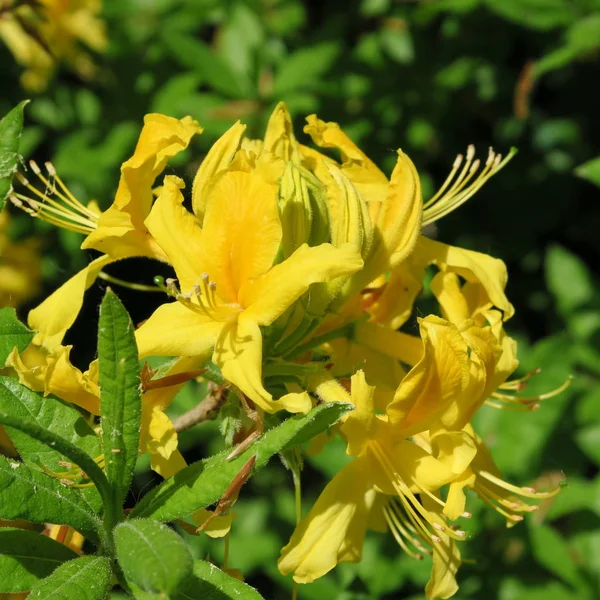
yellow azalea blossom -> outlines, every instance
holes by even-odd
[[[178,301],[160,307],[136,332],[140,356],[197,356],[214,347],[213,360],[220,368],[224,376],[260,407],[270,412],[283,408],[295,412],[309,410],[311,401],[306,394],[289,394],[277,402],[264,388],[261,377],[262,361],[262,336],[260,327],[270,325],[314,283],[328,281],[360,269],[363,261],[353,247],[336,248],[328,244],[312,247],[303,245],[282,263],[274,264],[281,243],[282,229],[277,206],[278,187],[269,170],[240,160],[216,175],[209,189],[202,229],[194,216],[182,206],[181,181],[174,177],[166,177],[162,191],[145,223],[175,269],[179,282],[179,290],[172,281],[170,291]]]
[[[433,552],[434,566],[426,591],[428,598],[448,598],[458,589],[454,578],[461,560],[455,541],[465,538],[464,532],[449,527],[443,514],[444,503],[437,492],[440,487],[452,481],[458,472],[463,472],[475,455],[475,448],[455,454],[455,463],[442,462],[408,439],[427,430],[465,387],[468,373],[468,353],[456,330],[437,319],[429,317],[420,322],[423,345],[423,358],[405,377],[383,415],[375,412],[374,387],[367,385],[364,373],[360,372],[352,377],[351,399],[357,408],[347,416],[341,430],[348,443],[347,453],[355,458],[330,482],[309,514],[300,522],[289,543],[282,551],[278,567],[283,574],[294,573],[295,581],[307,583],[325,574],[339,562],[359,560],[364,534],[371,519],[381,522],[382,515],[401,546],[414,556],[422,556],[423,549]],[[382,500],[376,498],[382,494],[386,497]],[[377,519],[373,511],[381,513]]]
[[[99,407],[98,368],[97,360],[92,362],[88,371],[83,373],[71,364],[69,356],[73,346],[55,346],[52,351],[48,351],[44,348],[32,344],[20,355],[15,347],[6,361],[6,367],[12,368],[23,385],[36,392],[42,392],[45,396],[52,394],[67,402],[77,405],[94,415],[100,415]]]
[[[186,148],[194,134],[201,131],[197,123],[188,116],[180,120],[158,114],[150,114],[145,117],[144,124],[133,156],[122,165],[120,182],[112,206],[101,214],[94,203],[84,207],[70,192],[59,177],[51,164],[47,163],[47,177],[35,163],[31,163],[31,168],[47,189],[44,193],[38,191],[23,175],[18,177],[32,196],[17,193],[10,196],[13,202],[34,216],[63,228],[87,235],[82,245],[82,249],[94,249],[104,253],[72,278],[29,313],[28,322],[30,327],[36,331],[35,343],[44,346],[50,350],[61,342],[67,329],[73,324],[82,305],[84,293],[94,282],[103,268],[112,262],[128,257],[141,256],[166,261],[165,254],[146,229],[144,222],[150,211],[153,199],[152,188],[157,177],[164,169],[169,159]]]
[[[23,65],[26,69],[21,78],[22,86],[31,92],[40,92],[44,90],[57,62],[64,60],[83,78],[88,79],[94,76],[95,67],[88,53],[82,48],[82,44],[97,52],[102,52],[107,46],[104,23],[99,17],[102,6],[101,0],[40,0],[34,3],[26,3],[10,8],[6,7],[0,16],[0,38],[12,52],[17,62]]]
[[[7,211],[3,211],[0,215],[0,308],[8,306],[15,308],[39,294],[41,274],[41,260],[38,241],[34,239],[28,239],[24,241],[12,241],[9,236],[10,226],[10,218]]]

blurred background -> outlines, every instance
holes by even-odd
[[[600,262],[600,0],[366,0],[350,2],[279,0],[104,0],[102,11],[108,44],[104,53],[92,53],[95,71],[77,73],[62,64],[44,88],[33,94],[20,86],[22,70],[0,38],[0,115],[29,96],[21,153],[27,158],[51,161],[80,201],[96,199],[103,209],[112,203],[121,163],[132,153],[145,113],[159,112],[176,117],[192,114],[205,130],[170,166],[189,183],[211,143],[237,118],[248,124],[250,137],[260,137],[275,102],[284,100],[295,119],[300,140],[305,115],[316,113],[325,121],[336,121],[386,173],[390,173],[398,146],[410,155],[419,170],[427,197],[444,181],[456,156],[472,142],[483,159],[490,145],[503,154],[516,145],[518,156],[468,203],[439,223],[434,235],[446,242],[502,257],[509,269],[508,295],[518,311],[506,328],[519,342],[520,374],[542,367],[530,389],[538,393],[558,387],[570,373],[576,376],[570,388],[532,413],[513,413],[483,408],[476,423],[507,479],[521,485],[566,477],[569,487],[518,526],[508,530],[500,516],[472,501],[471,540],[462,546],[469,562],[461,569],[459,599],[593,600],[600,597],[600,287],[595,265]],[[250,481],[236,507],[229,562],[268,598],[290,598],[291,580],[277,574],[276,559],[294,527],[294,506],[291,475],[275,462]],[[77,249],[82,238],[9,210],[0,220],[0,303],[6,303],[7,267],[16,267],[23,279],[18,309],[21,316],[93,257]],[[360,565],[343,565],[313,585],[301,587],[301,600],[420,598],[430,565],[403,556],[390,536],[369,536]],[[87,296],[84,310],[65,342],[75,344],[77,365],[84,368],[94,355],[97,306],[105,284],[99,281]],[[345,460],[343,446],[333,443],[324,454],[309,460],[303,475],[306,509]],[[192,461],[221,446],[217,423],[202,423],[180,437],[186,458]],[[131,281],[150,284],[154,275],[167,274],[163,266],[140,259],[110,266],[110,274]],[[126,290],[117,290],[137,322],[147,317],[160,299]],[[191,382],[177,399],[171,411],[176,415],[195,405],[203,389]],[[198,556],[221,559],[223,542],[189,537]],[[152,479],[142,463],[137,483],[140,493]]]

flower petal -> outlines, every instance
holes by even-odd
[[[140,358],[151,356],[197,356],[204,355],[215,343],[220,332],[223,327],[223,323],[213,321],[206,315],[195,312],[178,302],[161,305],[151,316],[136,332],[136,337]]]
[[[168,159],[185,149],[194,135],[202,131],[197,122],[188,116],[180,120],[159,114],[147,114],[144,119],[144,124],[133,156],[122,165],[120,182],[112,206],[99,217],[97,229],[88,236],[82,245],[82,249],[92,248],[121,257],[120,240],[128,247],[127,254],[151,256],[144,221],[149,214],[153,199],[152,188],[156,177],[163,171]],[[137,253],[131,248],[140,245],[140,249]]]
[[[341,470],[326,487],[307,516],[299,522],[289,542],[282,550],[277,566],[283,575],[293,573],[295,582],[309,583],[322,576],[332,569],[341,561],[356,561],[360,559],[370,506],[368,500],[373,500],[367,460],[355,459]]]
[[[195,176],[192,189],[192,204],[193,212],[202,224],[205,214],[207,199],[206,193],[213,177],[228,166],[231,161],[240,147],[243,135],[247,127],[238,121],[214,143],[201,164]]]
[[[263,150],[264,150],[285,161],[293,161],[299,164],[300,160],[299,147],[294,134],[292,120],[286,106],[283,102],[279,102],[273,111],[269,119],[264,137]]]
[[[277,204],[278,187],[274,179],[264,178],[258,171],[228,170],[217,175],[207,193],[206,210],[203,226],[202,244],[203,248],[202,255],[211,280],[216,282],[218,296],[226,302],[237,303],[239,290],[244,282],[263,275],[272,265],[280,245],[282,233]]]
[[[262,336],[259,326],[253,321],[241,315],[239,319],[225,325],[216,345],[213,356],[213,360],[220,369],[224,377],[232,383],[261,408],[270,413],[283,409],[293,412],[308,412],[312,406],[310,398],[307,393],[290,393],[275,401],[271,394],[266,391],[262,383]]]
[[[454,325],[437,317],[430,316],[420,321],[420,327],[424,350],[423,357],[407,375],[398,388],[393,400],[388,406],[386,411],[392,423],[398,424],[398,435],[406,437],[428,429],[447,406],[461,395],[469,380],[469,359],[467,351],[467,345]]]
[[[38,306],[29,312],[28,323],[31,328],[37,332],[32,343],[43,346],[49,350],[60,344],[66,332],[74,322],[82,306],[85,291],[93,284],[101,270],[107,265],[115,261],[110,257],[106,255],[94,260],[84,269],[72,277]]]
[[[442,271],[456,273],[471,283],[481,283],[485,289],[491,302],[504,313],[504,320],[509,319],[514,313],[514,308],[507,298],[504,291],[507,283],[507,270],[504,262],[489,255],[452,246],[421,236],[418,240],[411,260],[418,264],[436,264]]]
[[[245,314],[261,325],[270,325],[274,321],[314,283],[330,281],[338,277],[352,273],[360,269],[363,263],[358,251],[350,244],[337,248],[329,244],[323,244],[316,247],[301,246],[285,261],[276,265],[261,277],[245,283],[240,292],[240,301],[246,309]]]
[[[165,253],[170,263],[175,269],[182,293],[189,291],[195,283],[199,283],[201,274],[205,271],[202,264],[201,230],[195,217],[184,208],[182,204],[184,199],[180,190],[184,187],[183,181],[175,176],[165,176],[164,184],[160,194],[155,202],[145,223],[150,233]]]

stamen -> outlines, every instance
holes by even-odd
[[[45,177],[39,167],[34,161],[30,161],[29,165],[32,171],[45,187],[43,193],[31,184],[24,175],[17,173],[17,179],[34,197],[30,197],[19,193],[11,194],[10,201],[18,207],[34,217],[59,227],[87,235],[97,228],[98,215],[77,200],[57,174],[54,166],[50,163],[46,163],[46,168],[50,177],[54,182]]]
[[[437,193],[423,205],[423,226],[433,223],[456,209],[472,197],[490,178],[501,170],[512,158],[516,153],[516,149],[512,148],[507,156],[503,160],[501,155],[496,153],[490,148],[485,164],[477,177],[475,175],[481,164],[479,159],[473,160],[475,153],[474,145],[470,145],[467,150],[465,163],[460,173],[450,186],[463,160],[462,154],[457,156],[450,174]]]
[[[494,408],[524,412],[537,409],[541,401],[551,398],[561,393],[570,386],[573,377],[569,376],[562,385],[551,391],[534,396],[524,397],[498,391],[503,389],[507,392],[517,392],[528,385],[528,380],[541,371],[537,369],[519,379],[504,384],[499,387],[497,391],[490,396],[501,403],[495,402],[490,399],[486,400],[486,404]]]
[[[408,555],[417,560],[423,560],[423,555],[416,553],[409,548],[403,539],[403,535],[409,539],[411,538],[406,535],[404,529],[397,519],[393,512],[386,506],[384,509],[384,516],[389,527],[396,541],[400,546]]]
[[[554,497],[560,492],[560,486],[551,492],[537,492],[534,488],[528,487],[519,487],[509,483],[497,477],[486,471],[480,471],[476,474],[486,479],[497,486],[513,493],[517,495],[534,499],[541,499]]]
[[[150,286],[142,284],[133,283],[117,278],[106,273],[100,270],[98,277],[110,283],[124,287],[135,291],[152,292],[164,292],[161,288],[157,286]]]

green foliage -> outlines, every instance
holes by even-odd
[[[600,187],[600,157],[597,157],[577,167],[575,170],[576,175],[591,182],[599,187]]]
[[[104,600],[109,589],[111,573],[109,559],[105,557],[85,556],[70,561],[57,568],[52,575],[40,582],[32,588],[29,598],[43,600],[55,598],[66,600]]]
[[[23,519],[36,523],[59,523],[68,525],[90,538],[97,540],[101,524],[85,497],[76,490],[63,486],[60,481],[24,464],[0,456],[0,519]]]
[[[0,366],[4,365],[10,353],[16,348],[19,353],[23,352],[32,339],[34,334],[22,323],[17,318],[15,308],[4,307],[6,308],[0,308]]]
[[[310,439],[336,422],[351,409],[351,405],[340,403],[319,405],[306,415],[300,415],[290,418],[267,432],[248,449],[235,459],[229,460],[227,451],[205,460],[193,464],[182,470],[146,495],[134,509],[130,516],[168,520],[186,516],[201,508],[208,506],[219,499],[236,476],[252,456],[256,457],[254,465],[255,471],[266,465],[272,456]]]
[[[139,364],[133,325],[127,312],[115,294],[108,290],[101,304],[98,341],[99,383],[101,392],[102,438],[107,477],[111,486],[115,512],[120,511],[130,486],[137,457],[139,441],[141,414]]]
[[[12,178],[17,168],[20,156],[19,153],[19,143],[23,127],[23,114],[24,108],[28,101],[21,102],[0,120],[0,211],[2,211],[7,197],[11,190]]]
[[[208,600],[261,600],[262,597],[255,589],[222,571],[213,564],[206,561],[196,560],[193,565],[193,572],[182,585],[180,594],[174,595],[174,600],[184,600],[190,597],[202,598]]]
[[[145,519],[130,519],[116,526],[114,533],[117,559],[129,584],[138,587],[144,592],[170,594],[180,589],[182,583],[192,572],[193,560],[189,550],[181,538],[173,531],[159,522]]]
[[[66,546],[48,537],[40,536],[37,532],[19,529],[3,528],[0,531],[0,593],[16,593],[30,590],[38,581],[47,577],[59,566],[64,562],[77,557],[76,553]]]

